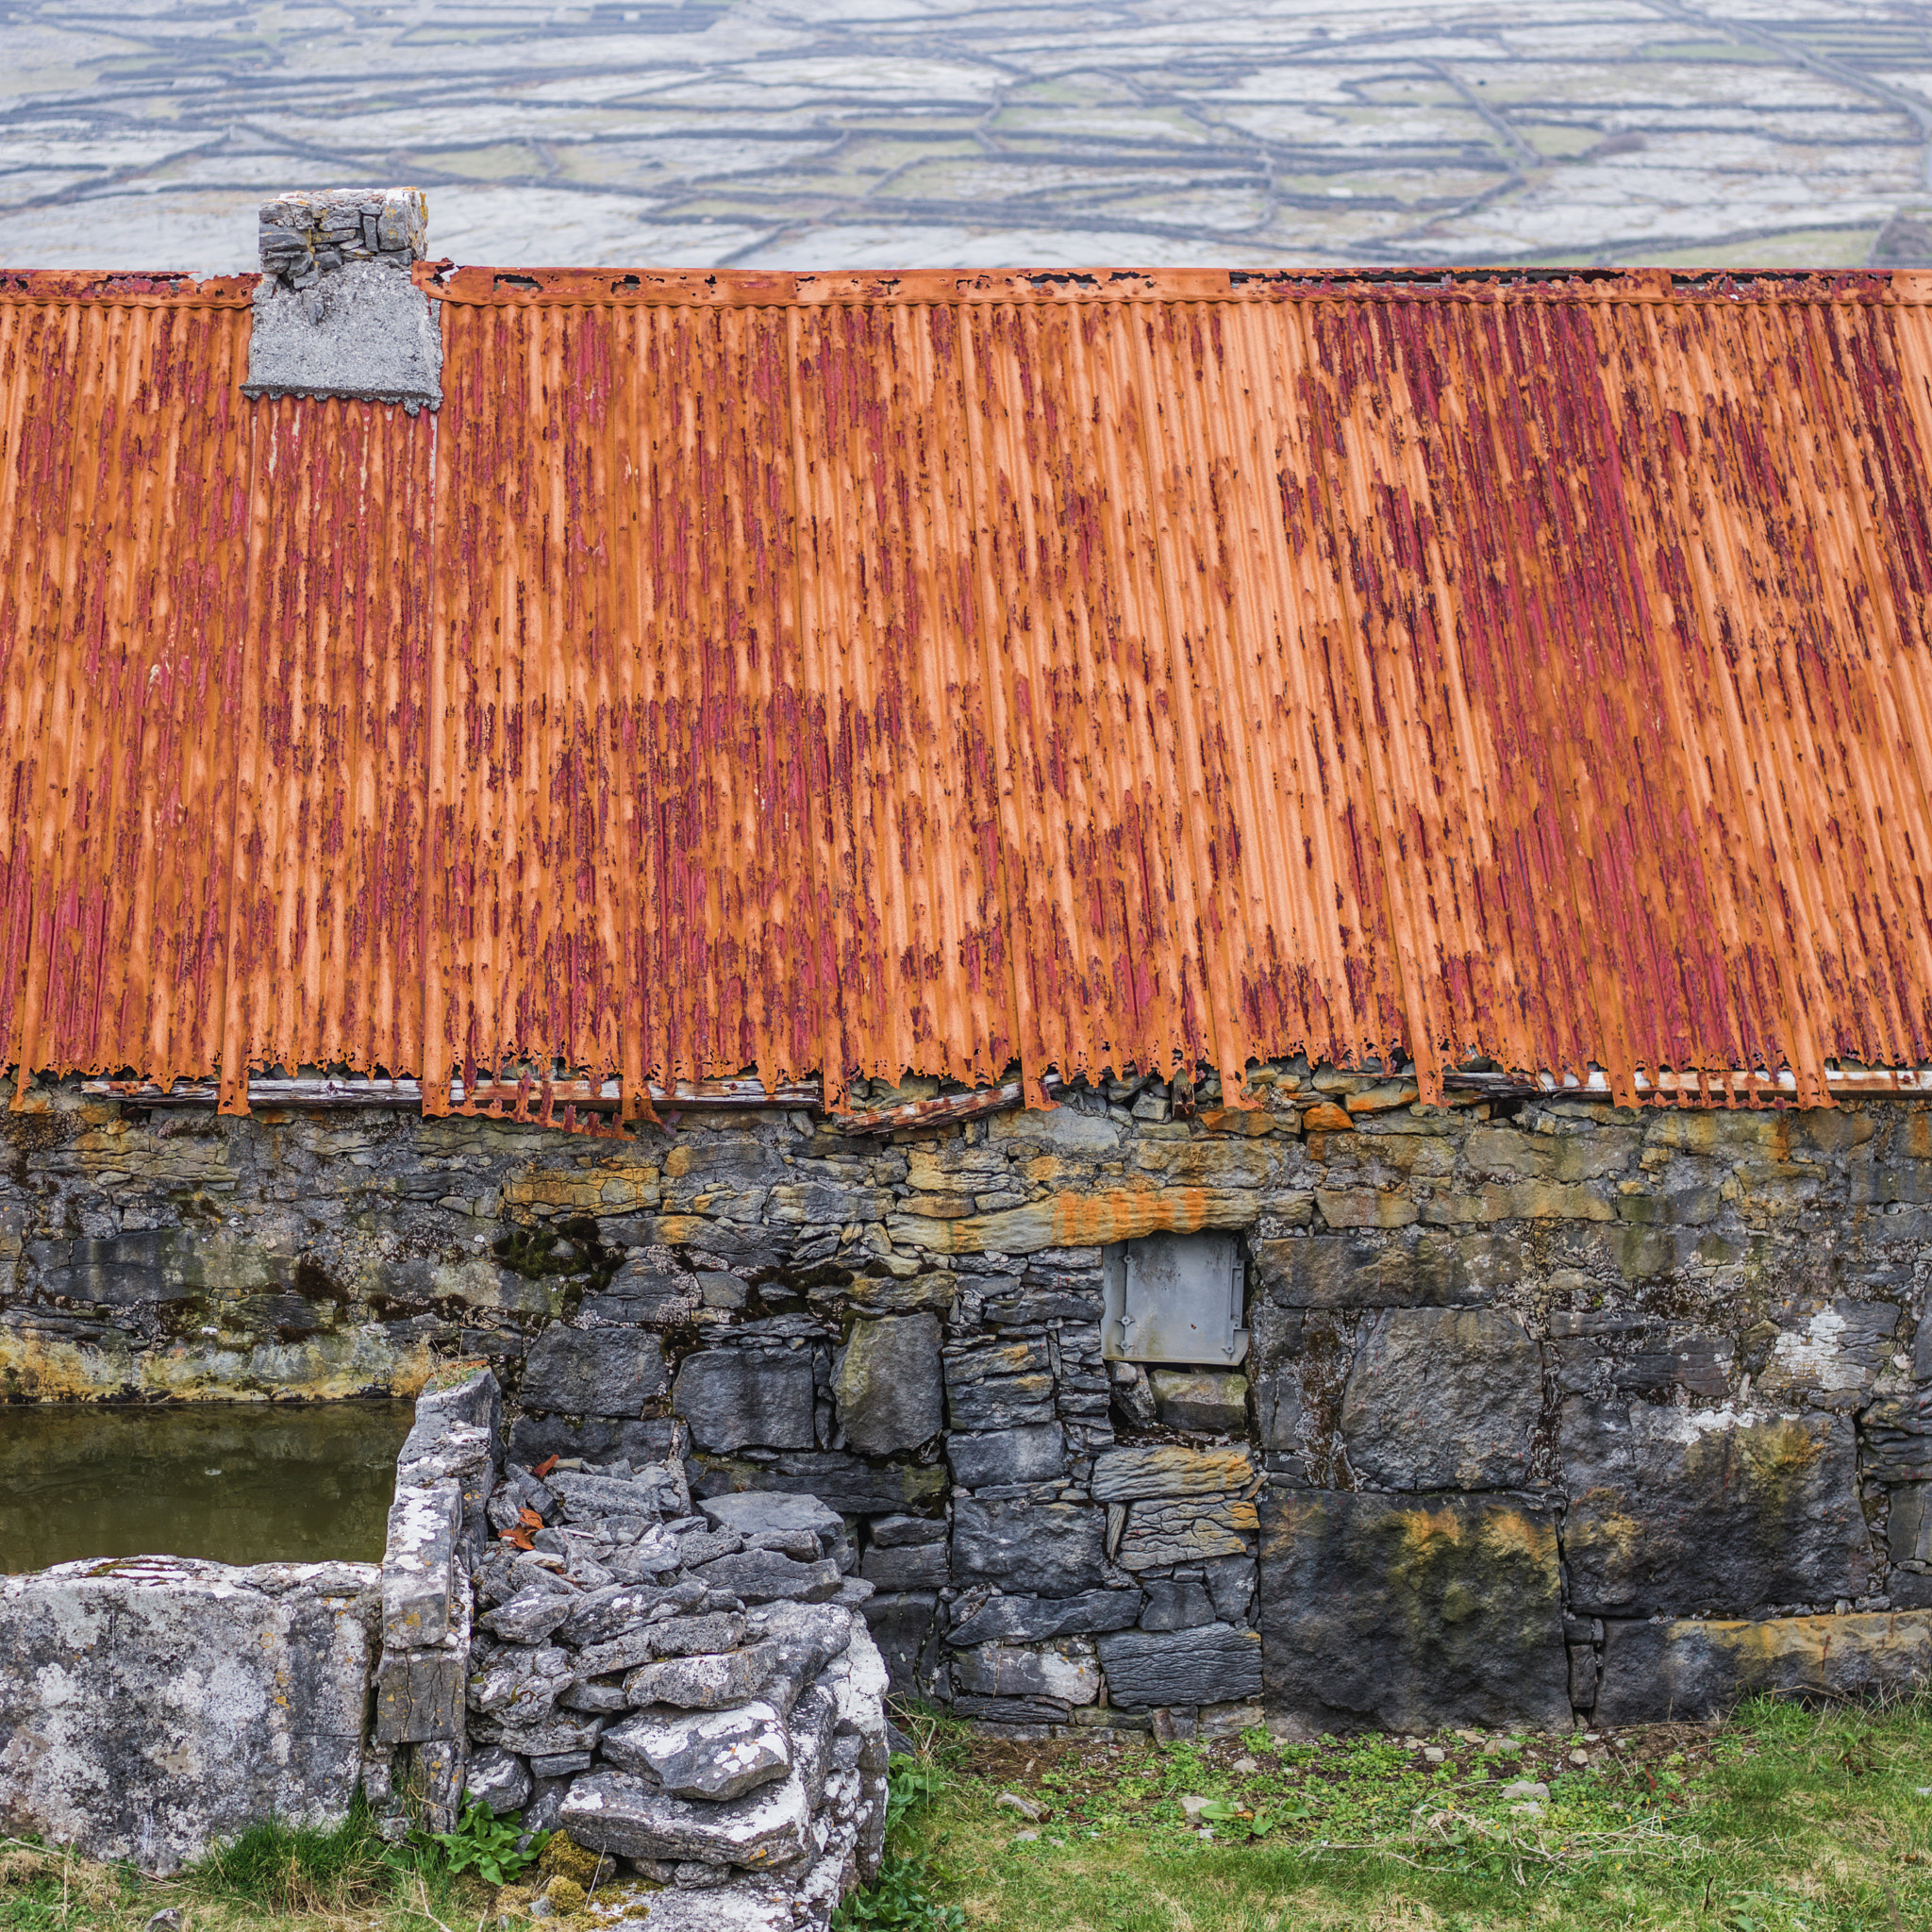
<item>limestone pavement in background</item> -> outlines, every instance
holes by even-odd
[[[234,272],[250,267],[254,206],[285,186],[291,145],[315,179],[434,179],[436,247],[463,262],[791,269],[1635,262],[1715,269],[1924,265],[1932,257],[1924,128],[1911,109],[1932,69],[1924,24],[1878,0],[1847,0],[1825,14],[1790,4],[1723,8],[1604,0],[1363,6],[1342,15],[1235,0],[1132,0],[1100,14],[1058,1],[947,7],[938,38],[931,8],[879,0],[716,0],[534,17],[505,0],[463,0],[423,18],[376,12],[335,19],[322,37],[298,16],[199,16],[174,0],[97,25],[54,0],[20,0],[0,30],[10,167],[0,207],[0,262],[32,265]]]

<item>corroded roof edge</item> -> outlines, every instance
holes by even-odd
[[[810,307],[843,304],[924,306],[963,303],[1279,302],[1283,301],[1477,303],[1501,301],[1559,303],[1763,302],[1845,305],[1921,305],[1932,299],[1932,274],[1896,271],[1676,273],[1665,270],[1423,269],[1331,271],[1218,269],[848,272],[701,271],[459,266],[445,261],[418,263],[416,280],[434,299],[472,306],[541,304],[745,308]]]
[[[1898,271],[1677,273],[1661,270],[1423,269],[1328,271],[1219,269],[845,272],[701,271],[461,266],[445,261],[416,264],[416,284],[436,300],[466,305],[544,304],[760,308],[847,304],[924,306],[967,302],[1111,303],[1141,301],[1554,302],[1561,303],[1736,302],[1922,306],[1932,300],[1932,273]],[[243,308],[251,304],[260,278],[256,274],[197,277],[177,273],[0,269],[0,303],[101,303],[114,306]]]
[[[0,303],[35,304],[91,302],[118,307],[244,308],[250,306],[260,276],[255,274],[197,278],[190,275],[173,273],[0,269]]]

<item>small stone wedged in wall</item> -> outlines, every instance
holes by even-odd
[[[164,1876],[271,1815],[325,1830],[343,1821],[362,1777],[365,1717],[381,1607],[375,1566],[349,1562],[238,1567],[168,1557],[63,1564],[35,1574],[0,1578],[0,1830],[36,1834],[101,1860],[128,1860],[144,1872]]]

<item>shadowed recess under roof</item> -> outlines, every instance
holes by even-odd
[[[246,1066],[340,1064],[442,1077],[528,1057],[621,1079],[633,1112],[649,1078],[823,1074],[835,1107],[856,1074],[1027,1075],[1209,1060],[1233,1080],[1252,1056],[1412,1055],[1425,1099],[1464,1054],[1560,1074],[1600,1065],[1626,1101],[1634,1071],[1790,1067],[1813,1105],[1828,1060],[1915,1064],[1932,1053],[1932,908],[1928,278],[1901,274],[1746,281],[1153,275],[696,275],[420,270],[446,339],[441,420],[355,402],[242,402],[246,284],[0,275],[0,1060],[35,1069],[224,1077],[235,1109]]]

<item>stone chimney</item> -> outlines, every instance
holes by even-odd
[[[441,342],[428,297],[411,280],[410,268],[426,251],[426,201],[420,189],[341,189],[284,194],[261,206],[258,246],[264,274],[255,294],[246,396],[334,396],[401,403],[409,412],[441,406]]]

